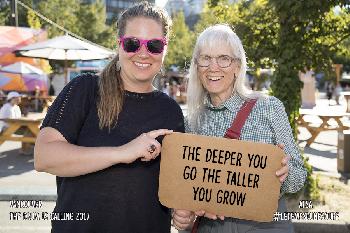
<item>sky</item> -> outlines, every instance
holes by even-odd
[[[164,7],[165,3],[166,5],[167,0],[156,0],[155,3],[157,6]]]

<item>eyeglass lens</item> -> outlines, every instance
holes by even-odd
[[[234,58],[231,57],[227,55],[222,55],[217,57],[213,57],[205,55],[201,55],[197,60],[198,65],[204,67],[208,67],[211,63],[213,59],[216,61],[213,61],[217,63],[219,67],[224,68],[229,67],[234,59]]]

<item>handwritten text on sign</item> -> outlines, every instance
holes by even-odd
[[[280,191],[280,184],[275,172],[281,167],[281,163],[284,152],[276,146],[267,144],[204,136],[180,133],[174,133],[165,137],[163,141],[160,176],[159,197],[162,204],[171,208],[194,210],[203,210],[220,215],[264,222],[271,221],[276,210]]]

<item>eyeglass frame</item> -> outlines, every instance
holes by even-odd
[[[120,43],[123,49],[126,53],[137,53],[141,48],[143,44],[148,52],[148,53],[153,54],[160,54],[164,52],[164,49],[167,44],[167,39],[163,37],[164,38],[156,38],[148,39],[150,40],[145,39],[138,38],[134,36],[130,36],[126,37],[124,36],[122,36],[118,39],[119,45]],[[126,51],[124,45],[124,41],[127,39],[137,39],[140,43],[140,45],[138,49],[134,52],[128,52]],[[149,50],[147,44],[149,41],[153,41],[151,40],[160,40],[163,44],[163,48],[161,52],[159,53],[154,53],[150,51]]]
[[[225,68],[230,67],[234,60],[235,61],[241,61],[241,59],[237,57],[232,57],[228,55],[226,55],[222,54],[224,55],[214,56],[204,55],[200,55],[195,59],[196,63],[199,67],[207,68],[212,64],[212,60],[215,59],[216,64],[221,68]],[[210,58],[210,62],[207,66],[203,66],[199,64],[198,60],[200,56],[205,56]],[[226,57],[230,58],[230,62],[229,65],[225,66],[224,67],[219,65],[218,60],[219,57]]]

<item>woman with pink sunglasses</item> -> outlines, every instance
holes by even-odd
[[[184,132],[183,116],[181,109],[175,101],[152,86],[153,78],[160,70],[164,60],[171,22],[165,11],[152,6],[146,2],[142,2],[124,11],[118,22],[118,54],[99,75],[86,74],[72,80],[64,89],[51,107],[44,121],[35,146],[35,170],[57,175],[57,200],[52,220],[52,232],[85,232],[101,232],[105,233],[114,232],[132,233],[143,232],[161,233],[170,232],[170,211],[158,202],[158,180],[162,137],[174,131]]]

